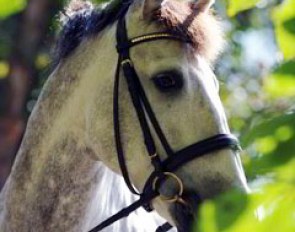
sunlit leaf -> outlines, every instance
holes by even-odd
[[[267,137],[259,138],[255,141],[255,143],[257,151],[263,153],[263,154],[267,154],[272,152],[277,148],[278,144],[277,139],[272,136],[265,136]]]
[[[10,15],[18,12],[24,9],[27,3],[27,1],[25,0],[8,0],[10,1],[4,0],[0,0],[0,19],[2,19]]]
[[[295,183],[295,157],[293,157],[293,159],[286,164],[282,166],[280,166],[274,169],[274,170],[276,174],[276,179],[281,180],[287,181]]]
[[[251,231],[268,232],[276,232],[278,231],[291,232],[295,231],[295,222],[294,218],[295,202],[295,196],[294,194],[295,188],[294,184],[278,182],[264,186],[259,192],[253,194],[247,195],[238,194],[237,192],[230,192],[214,200],[209,201],[203,204],[199,213],[199,220],[195,231],[202,232],[247,232]]]
[[[265,79],[265,89],[271,96],[276,97],[290,97],[295,96],[295,60],[292,60],[285,63],[284,63],[269,76]]]
[[[35,64],[38,69],[41,69],[47,67],[50,63],[50,57],[46,54],[42,53],[40,54],[36,57]]]
[[[270,172],[272,172],[275,176],[279,176],[283,177],[282,169],[284,165],[289,165],[289,163],[293,163],[295,159],[295,113],[290,113],[271,119],[267,120],[255,126],[242,136],[241,139],[244,148],[248,147],[252,149],[252,153],[254,152],[253,149],[256,151],[257,155],[253,157],[245,163],[245,168],[248,176],[254,177],[257,175],[264,174]]]
[[[228,5],[227,12],[229,16],[233,16],[240,12],[241,11],[252,8],[253,7],[260,1],[258,0],[253,0],[243,1],[233,0],[229,0],[227,1]]]
[[[290,112],[292,113],[287,113],[282,115],[278,117],[268,119],[258,125],[253,126],[248,132],[243,134],[241,138],[241,140],[243,147],[247,147],[248,146],[252,143],[258,138],[261,138],[267,136],[274,136],[275,133],[281,133],[283,132],[278,132],[276,131],[282,127],[282,125],[285,129],[283,130],[287,130],[290,131],[286,133],[292,133],[293,137],[294,136],[295,128],[295,112]]]
[[[9,71],[9,67],[8,63],[4,61],[0,61],[0,79],[2,79],[6,77],[7,77]]]
[[[278,128],[275,133],[275,137],[280,141],[287,141],[291,139],[294,134],[294,132],[291,127],[287,126],[282,126]]]
[[[285,0],[282,4],[275,8],[272,13],[272,17],[275,28],[276,35],[279,46],[283,54],[286,59],[290,59],[295,57],[295,42],[294,44],[295,36],[295,32],[294,34],[295,28],[294,22],[295,20],[295,0]]]

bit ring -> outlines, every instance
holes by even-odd
[[[162,174],[168,178],[170,178],[174,180],[178,185],[179,186],[178,193],[171,197],[172,196],[167,196],[160,194],[159,198],[160,197],[163,200],[169,203],[173,203],[179,201],[180,198],[181,200],[181,196],[183,193],[184,188],[183,185],[182,181],[176,174],[169,172],[165,172]],[[157,182],[159,181],[159,177],[156,177],[153,182],[153,184],[152,186],[154,191],[157,191]]]

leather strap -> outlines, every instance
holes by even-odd
[[[162,162],[162,167],[165,172],[173,172],[177,171],[177,169],[196,158],[210,154],[212,152],[230,147],[231,149],[235,150],[239,150],[240,148],[238,144],[238,140],[232,135],[228,134],[218,134],[218,135],[211,137],[196,143],[181,150],[177,152],[172,156],[169,157]],[[143,192],[149,192],[153,189],[152,185],[155,179],[158,178],[158,172],[154,171],[149,177],[145,184]],[[162,183],[165,180],[161,180]]]
[[[133,212],[144,204],[148,203],[149,202],[157,196],[158,194],[154,192],[151,192],[151,193],[140,197],[140,199],[136,201],[127,207],[121,210],[117,213],[107,219],[89,231],[90,232],[96,232],[100,231],[105,228],[109,226],[115,222],[123,218],[128,216],[129,214]]]
[[[122,60],[121,56],[118,56],[118,60],[115,77],[114,83],[113,98],[113,115],[114,131],[115,141],[117,153],[118,162],[120,167],[123,178],[126,184],[129,189],[133,194],[140,195],[131,183],[126,163],[123,149],[122,145],[121,136],[120,126],[119,117],[119,88],[120,68],[121,60]]]

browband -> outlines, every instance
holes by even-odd
[[[125,51],[123,50],[128,50],[132,47],[133,47],[142,43],[150,42],[156,40],[177,40],[186,43],[191,43],[191,40],[185,39],[182,37],[172,34],[168,32],[157,32],[149,34],[148,34],[141,36],[136,37],[132,39],[129,39],[121,44],[117,44],[116,48],[117,48],[118,53],[121,53]]]

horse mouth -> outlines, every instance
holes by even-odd
[[[185,194],[182,198],[182,200],[175,203],[170,206],[170,211],[175,222],[177,229],[178,232],[188,232],[192,231],[192,230],[195,225],[196,220],[199,207],[202,202],[198,194],[192,193],[188,193],[190,194]]]

